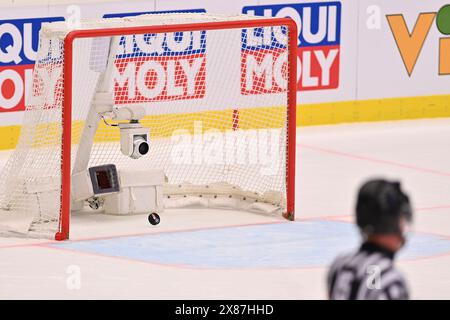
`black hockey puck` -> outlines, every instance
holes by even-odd
[[[148,220],[150,224],[154,225],[158,225],[160,222],[160,216],[156,213],[152,213],[148,216]]]

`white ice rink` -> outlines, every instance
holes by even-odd
[[[13,238],[0,238],[0,299],[32,298],[47,299],[87,298],[126,299],[325,299],[325,279],[326,267],[337,253],[357,247],[358,236],[351,224],[355,192],[364,180],[371,177],[382,177],[400,179],[412,198],[415,210],[414,232],[407,247],[399,257],[398,266],[405,273],[414,299],[450,299],[450,119],[408,121],[298,128],[297,147],[297,173],[296,222],[287,222],[280,218],[243,212],[187,209],[164,212],[160,226],[152,227],[147,223],[146,216],[120,217],[93,215],[74,216],[72,220],[71,241],[61,243]],[[8,152],[4,152],[1,159],[6,159]]]

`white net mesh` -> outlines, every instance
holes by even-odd
[[[281,211],[286,209],[287,86],[290,80],[288,70],[287,27],[274,26],[255,28],[226,28],[215,30],[151,33],[109,37],[100,36],[76,39],[73,48],[71,164],[74,174],[94,165],[115,164],[118,168],[163,169],[167,178],[165,198],[208,195],[212,197],[222,196],[254,202],[267,202]],[[68,31],[64,23],[54,23],[43,27],[33,79],[33,93],[26,110],[20,140],[14,153],[5,166],[0,192],[0,232],[17,232],[30,235],[53,237],[60,227],[61,189],[61,155],[63,119],[63,93],[68,84],[63,85],[64,39]],[[106,114],[99,114],[94,102],[99,93],[113,92],[115,109],[144,107],[145,116],[139,123],[150,131],[150,152],[137,160],[120,153],[120,129],[108,125],[116,122]],[[250,19],[246,16],[228,17],[209,16],[202,14],[171,14],[83,22],[81,29],[92,29],[217,21],[232,21]]]

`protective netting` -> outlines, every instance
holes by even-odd
[[[61,204],[61,177],[63,114],[63,93],[68,84],[72,87],[71,161],[73,174],[99,164],[115,164],[118,168],[163,169],[167,178],[166,195],[199,195],[206,188],[211,196],[247,197],[274,205],[282,212],[286,207],[286,159],[288,98],[287,93],[289,79],[288,66],[287,27],[273,26],[195,31],[151,33],[109,37],[101,36],[75,39],[73,47],[73,76],[70,83],[63,83],[64,47],[65,35],[69,31],[64,23],[53,23],[43,27],[33,78],[33,92],[26,109],[19,144],[3,170],[0,188],[0,232],[17,232],[30,235],[53,237],[60,227],[60,214]],[[139,123],[150,130],[150,152],[137,160],[120,153],[120,132],[113,119],[95,109],[94,98],[99,93],[113,92],[115,108],[145,108],[145,116]],[[133,18],[82,22],[81,29],[94,29],[140,25],[151,25],[246,20],[248,16],[228,17],[209,16],[202,14],[141,15]]]

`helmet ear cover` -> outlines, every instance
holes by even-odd
[[[402,235],[403,231],[401,225],[402,218],[408,222],[412,222],[412,211],[409,198],[402,190],[399,182],[391,182],[384,180],[372,180],[365,183],[359,190],[356,207],[356,223],[364,235],[377,234],[395,234]]]

